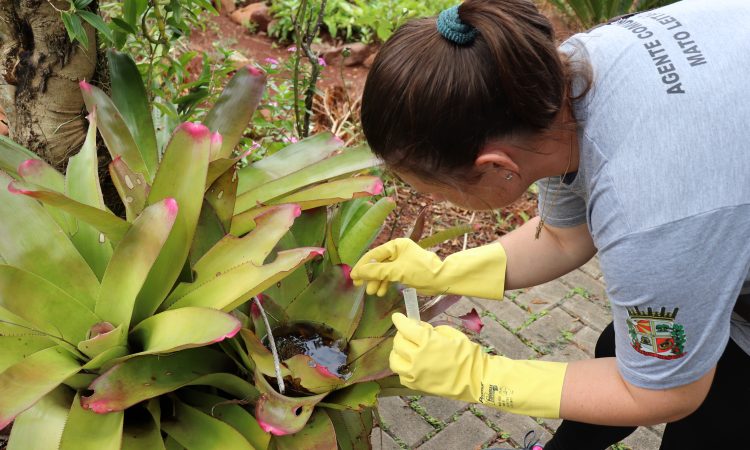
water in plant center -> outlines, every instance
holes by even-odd
[[[322,324],[307,322],[297,322],[274,329],[273,333],[280,359],[285,360],[299,354],[310,356],[317,364],[324,367],[332,374],[343,379],[348,378],[347,355],[345,348],[346,344],[344,339],[338,336],[334,330]],[[267,337],[263,343],[268,347]]]

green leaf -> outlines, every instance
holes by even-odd
[[[194,267],[197,262],[227,234],[213,207],[208,202],[204,200],[197,225],[194,239],[190,250],[189,259],[189,267]],[[191,277],[185,281],[189,282],[193,280],[191,272]]]
[[[293,378],[298,381],[304,389],[315,394],[320,394],[324,395],[332,391],[345,385],[345,380],[329,372],[328,369],[318,363],[308,355],[298,354],[284,361],[284,363],[289,369]]]
[[[18,177],[17,169],[20,164],[29,159],[37,159],[41,160],[37,155],[4,136],[0,136],[0,170],[2,170],[14,177]]]
[[[144,350],[131,356],[147,354],[169,353],[189,348],[205,346],[232,337],[240,330],[241,324],[236,318],[229,314],[207,308],[187,307],[163,312],[144,320],[131,331],[131,341]]]
[[[94,110],[89,116],[90,123],[86,139],[80,151],[69,159],[65,180],[65,192],[68,197],[83,204],[106,211],[98,175],[98,162],[96,148],[96,115]],[[101,237],[101,232],[89,223],[79,223],[77,232],[72,236],[71,240],[97,276],[101,280],[112,253],[112,246],[110,241],[105,238],[103,243]]]
[[[89,370],[93,371],[99,369],[104,369],[110,367],[117,362],[118,358],[124,357],[129,354],[130,350],[126,345],[116,345],[105,350],[98,354],[86,363],[83,367],[84,370]],[[88,387],[96,376],[91,373],[92,379],[83,380],[83,384],[79,386],[72,384],[71,380],[66,380],[66,384],[78,389],[84,389]],[[112,340],[119,336],[114,331],[113,333]]]
[[[114,38],[111,30],[106,24],[100,16],[89,11],[82,11],[78,10],[77,14],[97,30],[101,33],[108,42],[113,42]]]
[[[79,364],[66,352],[58,347],[52,347],[37,352],[20,362],[10,367],[0,374],[0,396],[3,400],[0,404],[0,430],[9,424],[17,415],[30,407],[47,394],[58,386],[67,378],[80,370]]]
[[[130,168],[135,172],[143,174],[150,181],[154,176],[148,169],[136,142],[120,112],[111,99],[103,91],[82,80],[80,86],[85,103],[89,112],[96,108],[100,132],[113,159],[121,157]]]
[[[7,326],[7,324],[0,324],[4,326],[0,328],[0,360],[0,374],[6,369],[34,353],[47,348],[54,346],[55,342],[45,336],[34,334],[28,330],[22,330],[17,327]],[[9,328],[13,327],[16,334],[11,334],[2,328]]]
[[[111,18],[113,24],[122,31],[126,33],[135,35],[139,33],[134,26],[123,20],[117,17]],[[118,44],[118,48],[122,47]]]
[[[39,185],[56,193],[65,193],[65,179],[59,172],[45,162],[35,159],[30,159],[20,164],[18,168],[18,174],[22,180]],[[66,233],[71,236],[77,232],[78,222],[68,214],[58,209],[45,204],[44,206],[47,211]]]
[[[9,264],[33,273],[53,283],[72,296],[88,306],[93,307],[99,283],[96,276],[83,258],[57,224],[45,211],[39,203],[32,199],[22,195],[13,194],[6,187],[12,180],[6,173],[0,172],[0,218],[0,256]]]
[[[278,436],[275,440],[277,450],[318,449],[337,449],[336,434],[332,422],[326,413],[321,410],[317,410],[311,417],[309,421],[302,430],[292,435]]]
[[[326,208],[317,208],[305,211],[296,219],[290,231],[293,236],[296,245],[308,247],[306,246],[321,247],[325,236],[325,230],[327,219]]]
[[[256,404],[255,417],[261,427],[277,436],[296,433],[304,428],[318,403],[322,400],[325,394],[297,397],[290,397],[280,394],[271,386],[263,375],[256,370],[254,377],[255,383],[261,395]]]
[[[178,206],[176,200],[167,198],[146,208],[133,224],[131,228],[115,249],[113,255],[104,275],[95,311],[104,320],[116,325],[122,325],[126,331],[129,327],[137,296],[141,290],[171,231],[178,213]]]
[[[88,6],[93,0],[73,0],[73,3],[74,7],[78,10],[82,10]]]
[[[138,421],[127,421],[123,431],[122,450],[165,450],[165,446],[161,434],[160,426],[151,415]]]
[[[350,201],[346,202],[341,206],[340,233],[337,239],[340,240],[342,236],[347,234],[351,228],[352,225],[358,222],[361,218],[374,204],[370,201],[364,198],[358,198]]]
[[[274,180],[239,195],[236,202],[235,213],[242,212],[266,203],[294,191],[328,179],[373,167],[380,163],[366,146],[353,149],[345,150],[340,154],[326,159],[311,165],[289,175]],[[239,192],[243,192],[241,182]]]
[[[208,163],[208,154],[210,150],[210,134],[207,128],[199,124],[185,123],[176,130],[166,150],[148,198],[148,204],[153,204],[169,197],[175,198],[179,206],[179,211],[170,235],[154,265],[137,299],[133,318],[135,324],[154,313],[171,290],[180,273],[189,253],[203,200],[204,186]]]
[[[106,414],[99,414],[83,409],[81,403],[79,394],[76,394],[71,406],[60,444],[60,450],[121,450],[122,434],[124,419],[124,413],[120,411]]]
[[[377,380],[389,376],[393,374],[389,365],[389,356],[393,346],[393,338],[384,338],[374,338],[356,339],[349,342],[349,352],[348,359],[350,363],[350,368],[353,375],[347,380],[347,384],[351,385],[358,383]]]
[[[110,323],[98,323],[91,330],[89,339],[79,342],[77,348],[89,357],[93,358],[111,349],[122,345],[125,341],[124,337],[127,333],[127,329],[122,326],[113,327]],[[88,369],[89,363],[86,364]]]
[[[207,280],[198,286],[198,281],[189,285],[181,285],[175,291],[175,296],[170,300],[175,302],[168,308],[173,309],[188,306],[203,306],[230,311],[275,283],[306,262],[322,254],[322,249],[316,248],[301,248],[294,250],[279,252],[276,259],[272,262],[259,267],[249,262],[214,275],[209,275]]]
[[[227,402],[226,398],[213,395],[191,389],[187,389],[179,391],[179,396],[189,405],[197,408],[204,413],[216,418],[228,424],[241,434],[252,446],[256,450],[264,450],[268,448],[271,436],[261,429],[256,419],[245,409],[239,405],[232,402]]]
[[[61,12],[61,17],[69,38],[72,43],[79,41],[83,48],[88,48],[89,41],[86,32],[83,27],[81,20],[79,16],[65,11]]]
[[[354,286],[348,275],[348,270],[341,266],[332,266],[313,280],[307,288],[293,300],[285,310],[291,321],[308,321],[322,323],[331,328],[347,339],[350,337],[357,320],[361,314],[362,303],[355,303],[361,299],[360,289]]]
[[[58,192],[46,190],[39,186],[29,183],[14,181],[8,187],[13,193],[28,196],[66,212],[100,231],[97,235],[97,242],[104,244],[107,238],[114,242],[119,242],[130,228],[130,224],[110,212],[78,202]]]
[[[151,114],[151,109],[146,91],[139,71],[130,55],[110,50],[107,54],[112,87],[112,101],[116,105],[136,142],[149,173],[155,174],[158,164],[158,153],[155,130]]]
[[[364,176],[342,179],[320,184],[274,200],[269,202],[270,204],[294,203],[299,205],[303,210],[325,206],[345,201],[353,198],[370,196],[382,193],[383,189],[382,181],[377,177]]]
[[[391,315],[396,312],[405,312],[405,307],[402,295],[395,286],[391,286],[384,298],[366,295],[364,301],[364,310],[357,329],[352,337],[355,339],[379,337],[385,335],[393,326]]]
[[[111,178],[126,210],[126,217],[129,222],[134,221],[137,216],[142,212],[145,207],[150,187],[142,174],[132,171],[122,159],[118,157],[113,160],[108,166]]]
[[[226,236],[218,243],[193,267],[197,275],[196,283],[200,283],[205,277],[249,262],[256,266],[261,266],[278,242],[288,231],[300,213],[299,208],[295,205],[282,205],[272,209],[256,219],[256,227],[252,232],[241,238],[229,235]]]
[[[367,408],[375,407],[377,403],[377,397],[380,391],[380,386],[374,382],[363,382],[336,391],[327,396],[320,404],[320,406],[341,410],[363,411]]]
[[[332,421],[336,435],[339,450],[370,450],[372,447],[371,441],[374,419],[373,409],[367,409],[361,412],[345,410],[341,411],[329,409],[325,411]]]
[[[243,193],[247,192],[273,180],[283,177],[333,156],[343,145],[343,141],[329,133],[321,133],[321,134],[307,138],[286,147],[277,152],[258,161],[240,170],[238,192]]]
[[[85,339],[90,328],[100,320],[88,307],[72,297],[50,282],[36,275],[16,267],[5,265],[0,265],[0,306],[25,319],[39,330],[64,339],[75,344],[79,341]]]
[[[225,174],[242,159],[242,155],[238,157],[231,159],[224,158],[211,160],[209,165],[206,182],[206,190],[208,190],[215,181],[221,176]],[[218,151],[219,146],[217,146],[214,138],[212,136],[212,141],[211,152]]]
[[[207,374],[232,370],[232,362],[224,355],[208,348],[203,347],[177,352],[168,356],[152,355],[137,357],[116,365],[95,380],[89,388],[94,391],[91,396],[82,398],[83,407],[99,413],[110,411],[121,411],[142,401],[170,392],[194,382]]]
[[[237,71],[236,75],[231,79],[206,117],[204,122],[211,131],[217,131],[221,134],[223,141],[221,149],[212,159],[227,158],[231,156],[233,150],[239,142],[253,115],[262,97],[266,81],[265,75],[259,69],[248,66]]]
[[[32,158],[24,161],[18,166],[18,175],[25,181],[39,185],[53,191],[63,193],[65,190],[65,179],[63,175],[47,163],[41,160]]]
[[[73,393],[68,388],[61,386],[56,388],[43,397],[30,408],[17,416],[13,424],[7,450],[59,450],[60,441],[73,397]]]
[[[248,329],[242,328],[240,333],[246,348],[248,356],[250,357],[256,366],[258,371],[269,376],[275,376],[275,366],[273,356],[270,350],[266,348],[255,333]],[[286,366],[280,366],[280,370],[283,378],[292,374]]]
[[[172,308],[180,306],[204,306],[227,310],[238,301],[247,300],[281,278],[288,272],[319,253],[320,248],[300,249],[280,253],[273,263],[262,265],[278,241],[288,231],[299,211],[295,205],[284,205],[275,208],[257,219],[257,225],[254,231],[240,239],[230,235],[218,242],[194,267],[196,278],[193,283],[183,283],[176,288],[166,302]]]
[[[174,417],[169,420],[163,420],[161,424],[163,430],[184,447],[190,449],[213,450],[255,450],[242,434],[231,426],[179,401],[174,401]]]
[[[207,202],[211,205],[222,225],[226,233],[230,230],[236,198],[237,182],[236,168],[232,167],[217,179],[207,191],[205,197]]]
[[[341,237],[338,247],[338,252],[342,262],[350,266],[354,266],[371,244],[380,232],[387,216],[394,210],[396,205],[394,200],[389,197],[384,197],[379,200],[355,223],[351,225],[348,232]]]

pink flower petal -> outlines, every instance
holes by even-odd
[[[467,329],[472,331],[476,333],[480,333],[484,325],[476,309],[472,308],[471,312],[459,317],[462,321],[463,326]]]

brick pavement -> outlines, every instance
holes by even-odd
[[[477,339],[491,351],[516,359],[533,359],[568,361],[591,358],[597,338],[602,329],[612,321],[599,265],[596,257],[580,268],[557,280],[530,289],[507,292],[504,302],[470,298],[464,298],[450,308],[442,319],[451,320],[449,316],[461,315],[476,307],[486,325]],[[472,450],[498,446],[510,448],[521,448],[526,431],[533,430],[545,443],[559,426],[560,420],[537,419],[506,413],[483,406],[434,397],[390,397],[381,399],[379,407],[381,426],[373,431],[372,442],[374,450],[418,449],[423,450]],[[641,427],[618,446],[610,449],[657,450],[664,426],[651,427]]]

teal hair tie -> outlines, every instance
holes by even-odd
[[[439,15],[437,21],[437,29],[442,36],[452,42],[459,45],[465,45],[474,41],[478,33],[477,29],[469,25],[462,22],[459,17],[458,10],[459,6],[455,6],[442,11]]]

